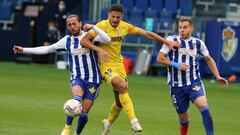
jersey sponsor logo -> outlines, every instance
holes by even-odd
[[[111,42],[118,42],[122,41],[122,37],[120,36],[116,37],[111,37]]]
[[[190,56],[196,58],[197,53],[196,50],[193,50],[185,48],[180,48],[179,50],[179,54],[185,54]]]
[[[77,49],[72,49],[71,52],[72,55],[81,55],[90,53],[90,50],[86,48],[75,48]]]
[[[223,45],[221,54],[223,58],[226,62],[230,61],[232,59],[236,52],[238,43],[238,39],[235,36],[235,31],[229,26],[227,27],[224,29],[223,28],[222,35],[222,40]]]
[[[192,90],[197,91],[198,91],[202,88],[199,86],[194,86],[192,89]]]
[[[112,69],[108,69],[105,73],[105,75],[108,79],[108,77],[112,77]]]

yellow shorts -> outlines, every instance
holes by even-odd
[[[112,79],[117,76],[127,81],[127,77],[125,69],[123,63],[118,63],[120,64],[108,64],[100,65],[101,74],[102,74],[104,80],[107,81],[108,84],[111,84]]]

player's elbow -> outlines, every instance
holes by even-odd
[[[164,63],[165,57],[160,54],[159,54],[157,58],[157,62],[161,64]]]
[[[111,42],[111,38],[108,36],[107,36],[103,38],[102,39],[105,44],[109,44],[107,43]]]
[[[105,40],[105,42],[109,43],[110,41],[111,43],[111,39],[108,35]]]

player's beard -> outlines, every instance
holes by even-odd
[[[74,36],[78,36],[80,33],[80,31],[73,31],[70,33]]]

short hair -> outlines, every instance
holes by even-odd
[[[81,22],[81,20],[78,15],[74,14],[71,14],[67,16],[67,20],[69,18],[73,18],[73,17],[77,18],[78,22]]]
[[[189,22],[189,23],[192,27],[193,23],[193,22],[191,18],[190,17],[182,16],[181,18],[180,16],[179,22]]]
[[[120,4],[114,4],[110,7],[109,12],[114,11],[123,13],[123,6]]]

